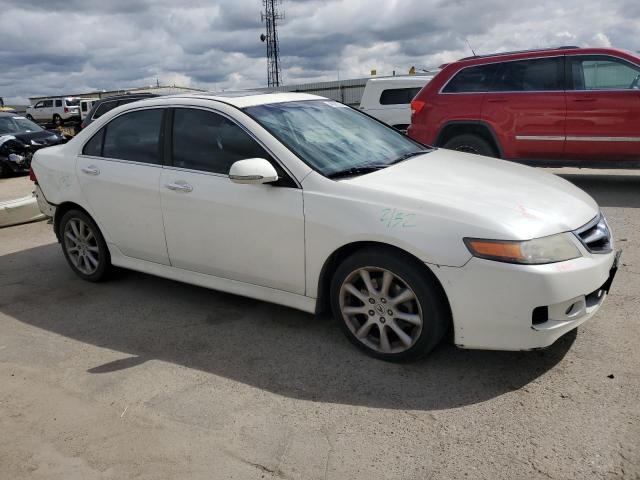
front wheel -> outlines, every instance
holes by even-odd
[[[70,210],[64,214],[59,225],[59,236],[65,257],[73,271],[79,276],[87,281],[96,282],[104,280],[107,276],[111,268],[110,255],[105,241],[99,229],[93,220],[85,213],[79,210]]]
[[[27,114],[26,117],[28,120],[33,121],[34,121],[34,118],[29,114]]]
[[[437,345],[446,332],[450,323],[449,308],[441,288],[433,275],[411,257],[395,252],[372,248],[357,252],[345,260],[338,268],[333,278],[331,289],[331,303],[333,312],[349,340],[369,355],[388,361],[410,361],[426,355]]]
[[[496,157],[497,155],[492,146],[488,141],[478,135],[470,134],[464,134],[455,136],[446,142],[443,146],[443,148],[452,150],[492,157]]]

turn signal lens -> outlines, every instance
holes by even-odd
[[[465,238],[464,242],[471,253],[476,257],[509,263],[530,264],[544,264],[564,261],[580,257],[580,251],[568,236],[564,233],[541,238],[522,241],[509,241]]]
[[[29,172],[29,178],[31,182],[37,183],[37,179],[32,167],[30,167]]]

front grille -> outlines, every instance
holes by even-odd
[[[601,214],[584,226],[574,231],[574,233],[589,252],[597,254],[611,252],[612,248],[611,241],[611,233],[608,225],[603,215]]]

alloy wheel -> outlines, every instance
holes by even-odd
[[[404,280],[389,270],[376,267],[362,267],[349,274],[340,287],[339,304],[343,320],[356,339],[374,351],[385,354],[403,352],[411,348],[420,337],[423,327],[423,318],[421,306],[415,293]]]
[[[100,251],[95,233],[92,230],[90,226],[79,218],[71,218],[65,226],[64,233],[64,243],[65,249],[72,264],[82,273],[86,275],[91,275],[95,273],[100,264]]]

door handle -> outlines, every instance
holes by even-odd
[[[193,187],[187,183],[182,181],[175,181],[177,182],[167,184],[164,186],[168,189],[174,191],[178,191],[188,193],[192,191],[193,191]]]
[[[92,165],[90,166],[81,168],[82,172],[89,175],[99,175],[100,173],[100,169]]]

